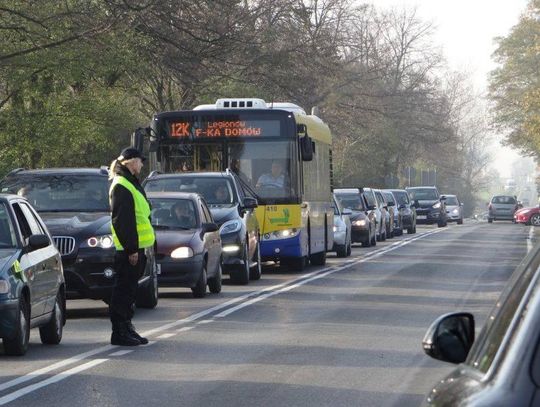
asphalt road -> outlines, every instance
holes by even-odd
[[[187,289],[163,289],[156,310],[138,310],[134,322],[139,331],[150,337],[151,344],[135,348],[121,348],[108,345],[110,326],[105,305],[94,301],[68,301],[68,320],[60,346],[42,346],[36,329],[32,331],[30,348],[26,356],[18,358],[4,356],[0,345],[0,405],[35,406],[191,406],[411,406],[418,405],[434,383],[452,369],[452,365],[432,360],[422,353],[421,340],[430,323],[440,314],[457,310],[466,310],[475,313],[478,329],[509,276],[534,242],[534,229],[505,222],[492,224],[472,222],[440,229],[430,226],[418,227],[418,234],[394,238],[369,249],[354,247],[351,258],[341,259],[330,256],[326,267],[308,268],[303,274],[265,266],[263,278],[247,286],[225,285],[221,295],[209,295],[204,299],[193,299]]]

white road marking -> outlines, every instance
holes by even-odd
[[[203,324],[207,324],[213,322],[213,319],[206,319],[208,320],[204,320],[197,322],[197,325]]]
[[[393,243],[387,247],[368,253],[359,260],[349,260],[341,264],[331,266],[300,276],[293,280],[234,298],[228,301],[182,319],[163,325],[142,333],[141,336],[149,336],[201,318],[207,315],[247,299],[247,301],[220,313],[214,317],[224,317],[238,310],[280,293],[286,292],[312,281],[319,279],[357,264],[362,263],[427,236],[443,231],[445,229],[438,229],[420,234],[412,238]],[[84,364],[60,373],[50,378],[23,388],[0,398],[0,406],[41,388],[59,381],[109,360],[110,359],[96,359]],[[28,381],[51,371],[82,360],[89,357],[116,348],[110,344],[81,354],[27,374],[23,376],[0,385],[0,391]],[[178,332],[193,329],[193,327],[185,327],[178,330]],[[150,341],[146,346],[153,345],[157,341]],[[161,337],[169,337],[175,334],[166,334]]]
[[[167,333],[163,334],[157,337],[156,339],[167,339],[172,337],[176,335],[175,333]]]
[[[534,226],[531,225],[529,229],[529,232],[527,240],[527,254],[533,247],[533,242],[534,230]]]
[[[25,387],[16,391],[5,396],[0,398],[0,406],[4,405],[13,401],[23,396],[54,383],[56,383],[67,378],[71,376],[79,373],[85,370],[92,368],[109,360],[110,359],[95,359],[82,365],[73,368],[58,374],[38,383]]]
[[[183,327],[179,329],[175,332],[179,333],[186,332],[191,330],[195,327]]]
[[[130,353],[134,351],[133,349],[131,350],[123,350],[112,353],[108,356],[122,356]]]

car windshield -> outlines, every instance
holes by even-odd
[[[409,204],[409,200],[408,193],[405,191],[393,191],[393,195],[396,199],[399,205],[405,204]]]
[[[149,200],[152,206],[152,212],[151,217],[153,226],[161,226],[172,229],[194,229],[198,227],[198,220],[193,202],[189,199],[151,198]]]
[[[452,196],[447,196],[446,199],[446,205],[449,206],[459,206],[459,204],[457,198],[458,197]]]
[[[110,212],[108,193],[109,184],[107,176],[70,174],[59,174],[35,175],[28,175],[7,177],[0,185],[2,193],[12,193],[27,198],[37,211],[42,212]]]
[[[416,189],[412,189],[408,190],[408,191],[411,196],[413,200],[435,200],[439,199],[439,197],[436,189],[430,188],[414,188]]]
[[[173,177],[166,177],[154,179],[149,179],[145,185],[145,190],[149,192],[188,192],[197,193],[203,196],[207,204],[211,207],[230,207],[238,203],[234,193],[232,184],[228,178],[220,176],[212,177],[207,176],[187,175],[184,176],[180,175]]]
[[[343,208],[347,208],[356,211],[363,211],[365,210],[360,194],[336,194],[337,199]]]
[[[387,192],[383,192],[384,197],[389,207],[390,206],[395,206],[394,198],[392,194],[392,193]]]
[[[12,222],[10,218],[5,204],[0,204],[0,248],[14,248],[17,244],[16,237]]]
[[[517,203],[515,198],[511,196],[496,196],[492,198],[492,203],[497,204],[510,204],[514,205]]]

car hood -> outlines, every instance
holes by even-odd
[[[213,207],[209,208],[212,215],[216,224],[220,226],[227,221],[234,219],[238,219],[239,216],[238,207],[235,205],[231,207]]]
[[[446,207],[447,211],[451,211],[455,209],[459,209],[461,207],[457,205],[446,205]]]
[[[0,249],[0,275],[4,273],[6,270],[12,266],[15,259],[14,257],[19,249],[15,248],[8,248],[10,249],[3,248],[5,249]]]
[[[533,214],[534,213],[538,213],[540,212],[540,208],[538,207],[529,207],[520,209],[515,213],[516,215],[525,212]]]
[[[175,249],[181,246],[188,246],[192,247],[190,244],[194,236],[197,232],[197,230],[185,230],[174,229],[170,230],[155,230],[156,236],[157,254],[168,255]]]
[[[361,212],[357,212],[353,211],[354,212],[350,215],[349,216],[351,221],[361,220],[363,219],[367,219],[367,215],[365,213]]]
[[[40,215],[52,235],[81,236],[86,236],[107,234],[111,234],[111,224],[110,226],[111,216],[109,212],[84,212],[80,213],[70,212],[40,212]]]
[[[421,208],[427,208],[431,207],[438,202],[440,201],[438,200],[420,200],[418,201]]]

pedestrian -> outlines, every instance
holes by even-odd
[[[110,177],[112,181],[109,192],[113,239],[116,250],[114,262],[115,282],[111,298],[109,309],[112,326],[111,345],[134,346],[148,343],[147,339],[140,336],[136,331],[131,321],[134,314],[134,309],[139,278],[143,274],[146,264],[145,248],[152,247],[155,241],[155,236],[150,219],[151,208],[144,191],[137,178],[143,166],[144,158],[139,150],[130,147],[123,149],[119,157],[112,162],[110,169]]]

